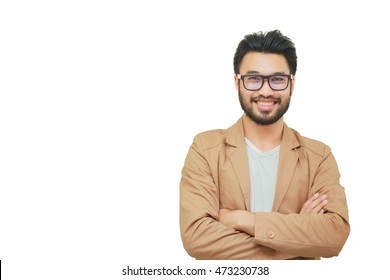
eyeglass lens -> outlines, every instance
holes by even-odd
[[[284,76],[272,75],[267,78],[270,87],[274,90],[283,90],[287,88],[289,80],[289,76]],[[258,76],[254,75],[255,76],[247,76],[243,78],[245,88],[249,90],[258,90],[262,87],[264,82],[264,78],[262,76]]]

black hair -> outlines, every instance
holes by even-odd
[[[266,32],[259,32],[246,35],[243,40],[239,43],[234,56],[234,70],[235,74],[239,74],[239,70],[243,59],[245,55],[249,52],[258,52],[269,53],[282,54],[286,58],[289,68],[291,74],[295,75],[297,67],[297,58],[295,46],[293,42],[289,38],[285,36],[278,30]]]

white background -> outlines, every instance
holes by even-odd
[[[1,1],[0,8],[0,255],[3,279],[125,279],[130,277],[121,275],[122,268],[143,266],[150,267],[215,268],[219,265],[269,265],[271,270],[270,280],[287,276],[291,279],[321,279],[364,276],[374,279],[387,274],[389,242],[388,215],[389,188],[388,171],[389,147],[388,125],[389,67],[388,12],[384,1],[101,1],[71,0],[67,1]],[[284,120],[303,135],[322,141],[331,146],[338,162],[350,209],[351,234],[339,257],[316,262],[202,262],[191,259],[182,247],[179,230],[179,179],[185,156],[195,134],[208,129],[227,128],[242,115],[233,81],[233,55],[240,40],[248,33],[279,29],[296,43],[298,58],[297,82],[290,109]],[[198,279],[219,279],[211,276]]]

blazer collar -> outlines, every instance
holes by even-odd
[[[284,123],[283,133],[280,148],[280,154],[278,168],[278,172],[274,199],[272,211],[278,211],[287,191],[294,173],[296,166],[298,162],[299,154],[296,150],[300,145],[300,144],[293,130],[291,129]]]
[[[250,185],[249,166],[246,147],[243,123],[242,117],[232,126],[226,130],[226,138],[225,138],[227,158],[230,159],[234,171],[240,186],[243,197],[245,202],[246,210],[250,211]]]
[[[226,141],[225,141],[228,145],[238,148],[236,147],[241,147],[245,142],[244,138],[245,139],[243,123],[243,118],[241,117],[235,124],[226,130]]]
[[[249,165],[248,161],[242,116],[236,123],[225,131],[226,136],[225,141],[227,148],[227,155],[231,162],[242,192],[245,202],[247,210],[250,210],[250,184]],[[273,211],[277,211],[286,193],[294,172],[298,159],[298,153],[294,150],[301,145],[300,144],[293,130],[291,129],[284,123],[283,133],[280,148],[280,154],[275,194],[273,206]]]

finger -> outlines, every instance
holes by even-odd
[[[321,197],[321,200],[318,201],[318,203],[315,207],[314,206],[310,212],[316,213],[320,213],[321,210],[327,205],[328,201],[326,196]]]
[[[317,193],[315,194],[304,203],[302,207],[300,212],[301,214],[306,212],[312,203],[319,197],[319,193]]]
[[[318,213],[327,203],[327,197],[328,196],[324,195],[320,197],[319,197],[310,204],[307,211],[310,212]]]
[[[305,213],[319,213],[323,207],[327,204],[327,197],[328,196],[324,195],[320,197],[319,195],[315,195],[309,199],[302,208],[300,213],[302,214]]]

